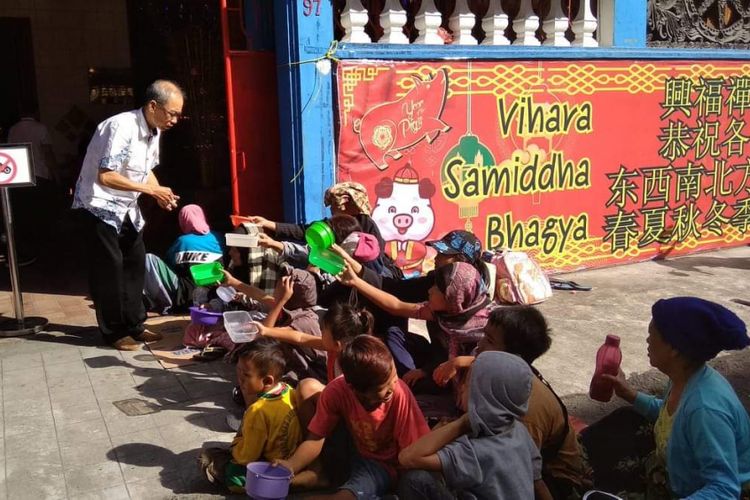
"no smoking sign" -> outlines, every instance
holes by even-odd
[[[4,185],[12,182],[18,172],[18,168],[16,163],[13,157],[5,153],[0,152],[0,185]]]
[[[0,187],[30,186],[35,184],[35,177],[33,173],[33,165],[30,144],[0,144]]]

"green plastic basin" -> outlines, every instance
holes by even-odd
[[[312,247],[312,244],[308,259],[309,263],[332,275],[336,275],[342,272],[345,266],[343,258],[329,250],[318,250]]]
[[[197,264],[190,267],[190,272],[196,285],[201,286],[213,285],[222,281],[225,275],[222,273],[223,267],[221,262],[216,262],[201,264]]]

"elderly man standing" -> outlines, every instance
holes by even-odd
[[[94,302],[98,326],[106,342],[120,350],[138,350],[141,342],[160,340],[160,335],[145,329],[144,322],[146,316],[142,297],[145,268],[145,249],[142,232],[145,222],[137,203],[140,193],[152,196],[163,210],[174,210],[179,199],[169,187],[161,186],[151,170],[159,164],[159,143],[161,132],[172,128],[181,117],[184,99],[183,92],[176,83],[165,80],[157,80],[146,89],[146,103],[139,109],[118,114],[100,123],[88,147],[76,187],[73,208],[80,209],[88,252],[90,294]]]

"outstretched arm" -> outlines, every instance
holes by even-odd
[[[261,302],[269,306],[273,306],[275,303],[274,297],[266,293],[258,287],[244,283],[236,278],[226,270],[221,270],[224,274],[225,278],[223,282],[229,286],[231,286],[251,299]]]
[[[290,328],[267,327],[262,324],[258,323],[259,333],[262,336],[271,338],[294,345],[319,350],[325,350],[322,338],[294,330]]]
[[[357,290],[371,301],[378,307],[391,314],[403,317],[415,317],[422,306],[418,304],[404,302],[392,295],[368,283],[358,276],[349,264],[338,278],[344,284],[351,286]],[[433,320],[432,316],[419,319]]]

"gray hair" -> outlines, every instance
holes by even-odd
[[[148,86],[145,93],[145,102],[155,101],[158,104],[165,105],[174,94],[178,94],[184,98],[184,93],[180,86],[176,82],[169,80],[164,80],[160,79],[155,81]]]

